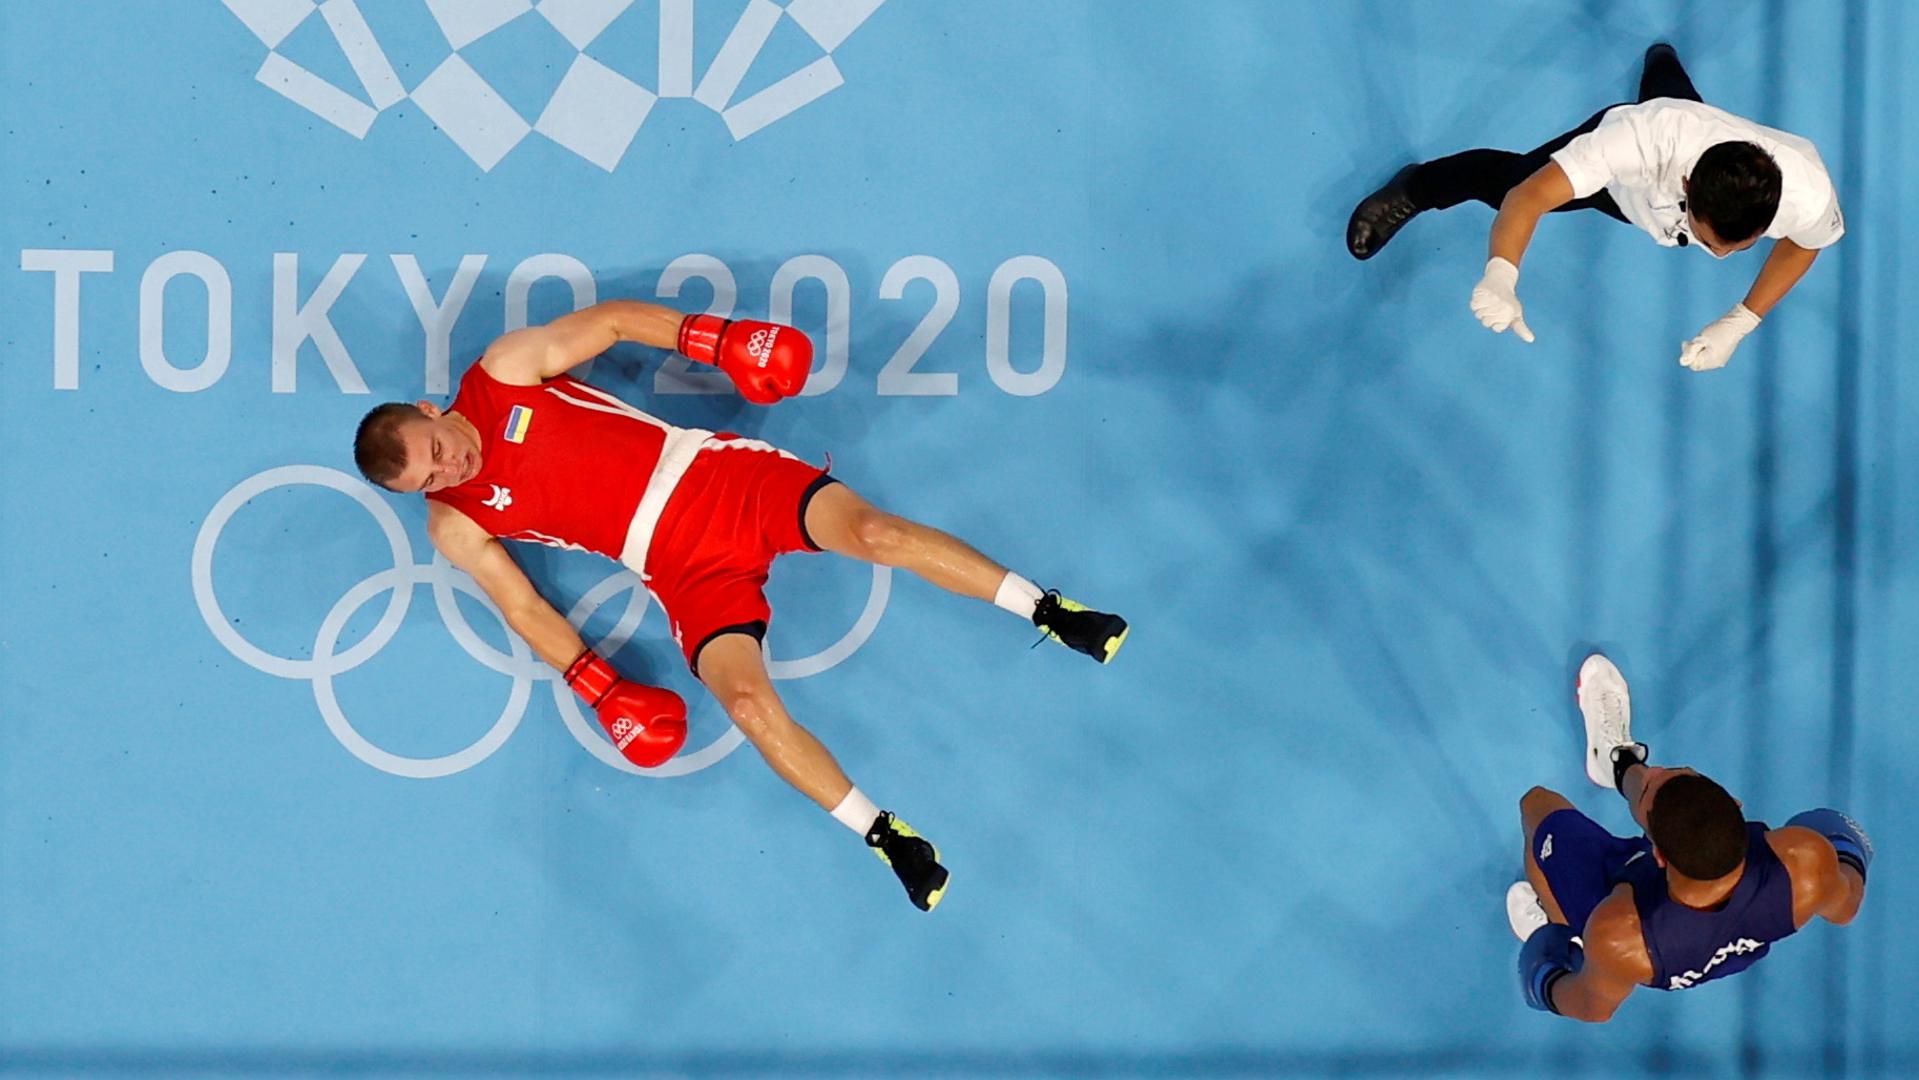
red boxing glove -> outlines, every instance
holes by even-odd
[[[597,711],[599,720],[620,752],[635,765],[650,768],[664,763],[680,750],[687,738],[686,707],[681,697],[669,690],[641,685],[621,678],[609,662],[588,648],[566,670],[563,680]]]
[[[768,405],[798,393],[805,385],[812,363],[812,345],[806,336],[792,327],[750,320],[732,321],[708,314],[688,315],[681,323],[678,336],[678,351],[693,360],[719,367],[730,377],[743,397],[754,403]]]

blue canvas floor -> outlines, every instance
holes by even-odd
[[[1919,465],[1912,364],[1915,16],[1906,4],[1712,3],[845,2],[429,5],[412,0],[161,4],[14,0],[0,7],[0,227],[17,268],[0,276],[0,1073],[923,1077],[1914,1076],[1919,1064],[1902,913],[1916,909],[1918,570],[1905,494]],[[621,771],[550,675],[511,655],[497,619],[433,569],[420,500],[376,494],[351,475],[350,432],[373,401],[435,399],[503,329],[613,296],[791,319],[822,344],[812,394],[766,410],[685,389],[654,352],[623,347],[595,365],[592,381],[673,422],[743,431],[820,462],[881,506],[947,528],[1040,582],[1131,618],[1134,634],[1110,669],[1046,644],[1001,612],[833,557],[790,557],[774,569],[770,647],[787,701],[868,793],[938,841],[955,876],[943,906],[922,916],[855,839],[776,779],[687,675],[656,611],[604,559],[533,548],[520,561],[563,610],[583,602],[627,669],[692,702],[692,758],[652,779]],[[1696,765],[1775,823],[1810,805],[1841,805],[1872,829],[1881,854],[1858,922],[1808,928],[1750,973],[1678,996],[1640,992],[1603,1028],[1533,1014],[1519,1000],[1501,896],[1519,869],[1518,796],[1545,783],[1623,831],[1625,806],[1584,781],[1572,672],[1602,648],[1632,681],[1637,732],[1663,761]],[[1850,231],[1720,373],[1679,368],[1678,345],[1744,295],[1760,256],[1713,262],[1589,213],[1549,219],[1524,265],[1531,346],[1481,330],[1466,309],[1492,214],[1476,205],[1421,219],[1367,264],[1343,251],[1350,207],[1406,161],[1483,144],[1527,148],[1630,93],[1645,45],[1673,40],[1707,101],[1814,140],[1837,181]]]

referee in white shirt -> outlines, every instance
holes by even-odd
[[[1680,363],[1696,372],[1722,367],[1742,340],[1807,271],[1820,250],[1841,238],[1845,228],[1834,187],[1813,143],[1798,136],[1768,128],[1702,103],[1671,45],[1655,44],[1646,54],[1637,103],[1609,106],[1576,128],[1526,154],[1481,148],[1406,167],[1356,207],[1348,226],[1348,248],[1357,259],[1371,258],[1417,213],[1476,199],[1496,208],[1485,275],[1472,293],[1471,309],[1487,328],[1534,341],[1515,292],[1519,266],[1539,219],[1547,212],[1590,208],[1639,227],[1664,246],[1696,246],[1719,258],[1754,245],[1762,236],[1774,239],[1773,249],[1744,300],[1681,347]]]

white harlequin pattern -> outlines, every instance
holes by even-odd
[[[531,0],[425,0],[427,7],[452,48],[461,49],[531,10]]]
[[[538,12],[577,49],[584,50],[632,4],[634,0],[542,0],[537,5]]]
[[[292,31],[319,7],[315,0],[222,0],[223,4],[257,37],[270,49],[276,48]]]
[[[482,171],[490,171],[534,134],[610,173],[618,168],[659,99],[690,100],[720,115],[733,140],[740,140],[792,115],[846,83],[831,55],[885,4],[886,0],[731,0],[739,9],[725,35],[695,45],[693,0],[668,0],[638,5],[630,0],[378,0],[377,6],[358,0],[220,0],[268,50],[253,78],[291,103],[359,140],[394,107],[411,99],[427,122],[417,125],[445,137]],[[462,51],[497,34],[536,44],[531,28],[564,41],[577,55],[535,115],[522,115]],[[390,59],[389,45],[416,55],[423,41],[382,42],[380,21],[370,24],[365,11],[384,16],[386,5],[419,4],[430,19],[407,22],[446,54],[409,88]],[[279,50],[316,12],[351,68],[353,86],[335,84]],[[792,70],[754,73],[780,22],[790,20],[822,53]],[[646,57],[627,58],[600,44],[607,30],[623,20],[642,20],[653,33]],[[656,86],[643,86],[618,70],[628,58],[636,69],[657,71]],[[763,87],[741,99],[739,90],[750,76]],[[712,57],[704,71],[695,71],[696,54]],[[616,40],[646,39],[623,30]],[[484,59],[500,64],[497,46]]]
[[[614,171],[655,103],[657,96],[582,53],[577,57],[548,102],[533,130],[607,171]]]

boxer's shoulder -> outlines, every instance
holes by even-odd
[[[1595,963],[1637,983],[1648,983],[1654,973],[1632,887],[1622,882],[1592,910],[1582,934],[1582,941],[1589,963]]]
[[[495,383],[506,386],[521,387],[538,386],[545,378],[546,363],[551,347],[551,334],[543,327],[529,327],[507,333],[490,344],[472,370],[481,373]]]
[[[443,493],[436,492],[428,494],[427,503],[428,516],[427,527],[429,539],[439,551],[458,564],[456,555],[468,552],[492,538],[490,534],[459,507],[442,498],[434,497]]]

